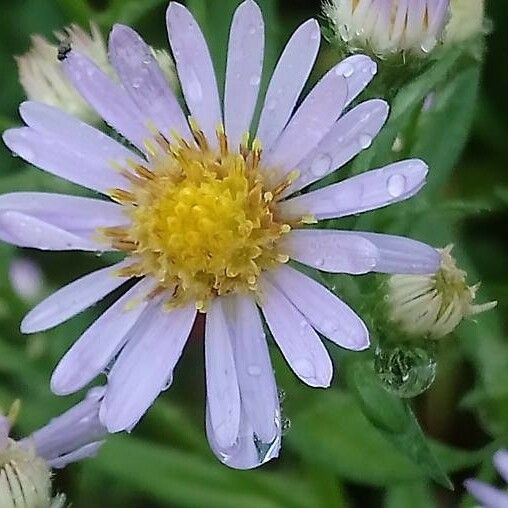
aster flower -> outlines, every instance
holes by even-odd
[[[473,479],[468,479],[465,483],[465,487],[474,498],[485,508],[504,508],[508,507],[508,492],[496,488],[483,482]],[[508,482],[508,450],[499,450],[494,456],[494,463],[497,470],[505,482]]]
[[[54,35],[60,45],[52,44],[40,35],[33,35],[31,48],[23,55],[16,57],[20,81],[28,99],[45,103],[59,108],[88,122],[97,123],[102,119],[87,103],[74,88],[64,74],[60,60],[64,58],[67,52],[72,48],[88,57],[106,73],[113,78],[115,69],[109,63],[105,41],[97,25],[90,23],[90,34],[77,25],[73,24],[61,31],[56,31]],[[153,53],[162,69],[169,83],[176,89],[177,83],[173,62],[169,55],[166,51],[152,49]]]
[[[332,23],[332,27],[338,40],[354,50],[358,49],[373,53],[380,57],[386,57],[392,54],[406,52],[415,55],[424,55],[432,51],[440,39],[448,17],[449,0],[326,0],[323,7],[324,13]]]
[[[17,502],[22,498],[27,508],[54,508],[63,506],[64,496],[51,497],[51,468],[61,468],[71,463],[95,455],[102,443],[101,439],[107,432],[99,420],[99,407],[104,391],[103,387],[90,390],[85,399],[29,436],[18,441],[8,438],[13,419],[13,412],[7,417],[0,415],[0,507],[18,506]]]
[[[371,272],[425,274],[436,271],[440,258],[433,248],[409,239],[374,233],[335,231],[303,227],[308,223],[355,214],[407,199],[423,187],[428,167],[419,159],[399,162],[312,192],[294,195],[342,166],[369,145],[386,120],[389,108],[383,100],[371,100],[347,109],[377,72],[370,58],[358,54],[336,65],[323,77],[293,113],[320,47],[320,28],[315,20],[306,21],[291,37],[272,76],[255,136],[249,135],[259,90],[263,62],[264,30],[263,17],[255,1],[247,0],[235,11],[230,34],[223,109],[207,44],[192,14],[179,3],[171,2],[167,12],[168,34],[191,121],[187,120],[150,50],[137,33],[126,26],[115,25],[109,39],[109,57],[123,85],[116,84],[85,56],[72,50],[62,65],[68,78],[98,113],[133,145],[130,149],[53,107],[31,102],[21,104],[20,113],[28,126],[4,132],[4,142],[21,157],[47,171],[109,196],[113,201],[40,193],[14,193],[0,197],[0,239],[20,246],[51,250],[118,251],[126,253],[122,262],[87,275],[56,292],[30,312],[21,325],[25,334],[49,329],[89,307],[129,280],[136,281],[74,344],[57,366],[50,383],[54,392],[61,395],[78,391],[107,369],[109,382],[100,411],[101,420],[112,433],[133,427],[159,394],[171,385],[174,369],[199,311],[205,315],[206,427],[211,447],[222,462],[237,468],[254,468],[278,454],[281,437],[280,406],[260,311],[294,374],[310,386],[327,387],[332,379],[332,363],[318,333],[345,349],[362,350],[369,346],[368,332],[362,320],[334,294],[286,262],[291,259],[327,272],[357,274]]]
[[[453,244],[443,249],[438,249],[441,259],[441,266],[437,273],[430,275],[393,275],[388,282],[388,292],[386,297],[389,305],[389,313],[391,320],[397,323],[406,334],[414,336],[427,336],[434,339],[443,337],[451,333],[465,317],[470,317],[492,309],[498,304],[494,301],[482,304],[473,304],[480,285],[468,286],[466,282],[468,273],[458,268],[455,260],[452,255]]]

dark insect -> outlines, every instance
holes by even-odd
[[[60,41],[60,43],[58,47],[58,52],[57,57],[59,61],[64,61],[71,50],[72,49],[71,44],[70,37],[68,36]]]

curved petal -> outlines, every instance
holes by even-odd
[[[424,186],[428,168],[424,162],[416,159],[399,162],[376,170],[372,170],[348,179],[279,203],[278,210],[286,220],[298,219],[306,215],[312,215],[316,220],[320,220],[343,217],[383,207],[412,197]]]
[[[309,94],[293,116],[275,144],[271,152],[267,153],[263,161],[264,167],[275,172],[274,176],[267,174],[275,183],[292,170],[298,167],[299,163],[312,151],[316,148],[338,118],[343,110],[347,96],[347,81],[342,74],[337,73],[337,66],[328,72],[318,83]]]
[[[143,116],[142,120],[145,125],[154,125],[161,133],[169,138],[173,131],[185,139],[191,139],[190,131],[185,117],[171,89],[150,48],[139,35],[139,34],[129,27],[117,24],[112,29],[109,39],[109,57],[119,76],[127,92],[140,111]]]
[[[91,444],[105,436],[106,430],[99,420],[99,408],[104,392],[104,387],[98,387],[90,390],[83,400],[62,414],[54,418],[50,422],[19,442],[21,444],[30,448],[35,448],[37,455],[43,458],[48,462],[69,456],[83,447]],[[79,460],[78,456],[73,460]],[[68,460],[67,463],[74,461]]]
[[[282,195],[286,196],[299,190],[335,171],[351,160],[359,153],[370,146],[371,142],[377,135],[384,124],[388,115],[389,107],[387,103],[379,99],[375,99],[361,103],[343,116],[338,120],[319,144],[316,149],[311,152],[299,166],[300,176]]]
[[[244,470],[258,467],[277,457],[280,449],[282,435],[280,421],[278,421],[276,434],[274,439],[269,442],[263,442],[256,435],[244,409],[242,409],[238,436],[236,443],[230,447],[221,446],[218,441],[211,424],[211,420],[209,408],[207,406],[206,415],[206,430],[209,443],[213,452],[221,462],[231,468]],[[275,403],[278,405],[278,399]]]
[[[27,125],[43,135],[51,137],[62,142],[67,147],[78,153],[83,153],[87,157],[101,163],[104,173],[114,171],[110,164],[113,161],[121,162],[131,159],[140,163],[144,162],[134,152],[97,129],[64,112],[57,108],[47,104],[31,101],[21,103],[19,110],[21,116]]]
[[[24,247],[30,247],[45,250],[77,250],[98,251],[111,250],[107,244],[102,244],[95,238],[98,228],[119,226],[128,223],[128,219],[123,213],[121,207],[113,203],[87,198],[47,193],[12,193],[0,196],[0,239],[9,243]]]
[[[123,262],[98,270],[76,280],[60,289],[41,302],[26,315],[21,324],[21,333],[34,333],[50,329],[78,314],[96,303],[123,284],[129,278],[117,276],[117,272],[124,267],[128,266],[129,262]]]
[[[170,2],[166,16],[168,35],[185,99],[191,114],[198,124],[199,128],[203,131],[211,147],[217,147],[216,129],[222,122],[222,115],[217,83],[212,61],[206,41],[197,23],[191,13],[182,5],[176,2]]]
[[[464,484],[469,493],[486,508],[502,508],[508,506],[508,493],[502,491],[492,486],[480,481],[472,479],[464,481]]]
[[[30,127],[22,127],[7,130],[3,134],[3,139],[8,148],[28,162],[52,174],[77,184],[105,194],[111,189],[128,185],[128,181],[119,173],[113,170],[112,160],[98,157],[94,150],[94,145],[84,144],[80,147],[68,145],[62,140],[44,135]]]
[[[224,108],[225,130],[231,149],[237,150],[245,133],[249,131],[258,96],[263,65],[264,45],[264,24],[262,14],[257,4],[252,0],[245,0],[237,9],[233,17],[229,39],[224,100]]]
[[[104,120],[104,121],[138,148],[144,151],[144,141],[152,136],[145,125],[140,111],[123,88],[117,84],[87,57],[72,50],[64,61],[62,67],[66,76],[84,99]]]
[[[96,456],[99,450],[105,441],[103,440],[90,443],[68,453],[47,461],[49,467],[53,469],[61,469],[72,463],[80,461],[87,458],[91,458]]]
[[[64,251],[68,250],[101,251],[108,250],[92,240],[65,230],[36,218],[26,214],[13,211],[8,211],[4,212],[0,212],[0,240],[22,247],[33,248],[44,250],[49,250]]]
[[[379,253],[375,245],[353,232],[348,232],[329,230],[318,230],[307,229],[303,230],[294,230],[287,234],[279,244],[282,251],[288,254],[292,259],[327,272],[338,273],[363,274],[372,271],[378,262]]]
[[[333,366],[327,351],[317,334],[304,317],[285,296],[282,292],[269,282],[267,278],[263,277],[261,285],[262,300],[261,307],[267,323],[275,340],[291,368],[300,379],[307,384],[314,387],[329,387],[333,373]]]
[[[230,332],[226,322],[220,298],[216,298],[211,304],[206,316],[205,333],[205,358],[206,372],[207,402],[210,415],[210,422],[215,436],[220,446],[227,447],[233,446],[238,436],[240,417],[240,396]]]
[[[497,470],[504,480],[508,483],[508,450],[498,450],[494,455],[494,463]]]
[[[424,243],[407,238],[398,236],[380,234],[376,233],[356,232],[353,234],[361,236],[374,244],[379,250],[379,259],[373,271],[381,273],[402,274],[431,274],[437,272],[440,266],[440,255],[434,248]]]
[[[159,300],[154,300],[150,305],[136,330],[115,362],[108,376],[108,385],[105,397],[100,410],[100,418],[111,433],[131,429],[145,413],[161,392],[168,387],[172,380],[173,369],[180,357],[193,325],[197,311],[194,303],[167,311]]]
[[[242,404],[254,432],[262,442],[268,443],[273,441],[277,433],[278,403],[277,392],[267,344],[259,312],[252,297],[241,295],[236,295],[227,299],[225,304],[226,318],[230,326],[237,374]]]
[[[66,395],[77,391],[85,386],[103,371],[128,340],[129,334],[144,311],[147,305],[145,298],[155,283],[148,279],[144,279],[133,287],[118,300],[91,325],[72,346],[60,361],[52,375],[51,382],[51,390],[58,395]]]
[[[314,328],[330,340],[342,347],[353,350],[363,350],[369,347],[369,336],[367,328],[363,322],[348,306],[322,285],[296,270],[287,266],[282,266],[267,274],[267,278],[286,295],[286,296],[305,317]]]
[[[357,98],[360,94],[368,85],[376,74],[377,72],[377,64],[370,58],[368,56],[359,54],[348,57],[338,64],[336,68],[336,72],[343,75],[347,80],[347,87],[348,91],[345,106],[348,106],[353,100]]]
[[[270,82],[261,114],[256,137],[260,140],[263,150],[267,152],[271,149],[286,125],[291,115],[313,67],[319,49],[321,36],[319,24],[315,19],[311,19],[301,25],[295,32],[287,44],[278,62]]]
[[[77,196],[39,192],[17,192],[0,195],[0,213],[10,211],[25,214],[76,234],[85,235],[93,235],[97,228],[121,226],[129,224],[129,220],[125,214],[122,207],[113,202]]]

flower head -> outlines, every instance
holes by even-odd
[[[19,74],[19,78],[28,99],[48,104],[59,108],[88,122],[95,123],[99,122],[101,118],[86,101],[75,89],[64,74],[61,61],[65,59],[71,48],[87,56],[106,73],[114,77],[114,71],[109,62],[104,39],[97,25],[91,23],[89,34],[76,24],[54,33],[59,45],[52,44],[40,35],[33,35],[31,48],[23,55],[16,57]],[[176,88],[176,79],[173,62],[165,50],[152,50],[160,64],[169,82]]]
[[[295,374],[309,386],[328,387],[332,376],[332,362],[317,332],[345,349],[362,350],[369,346],[368,332],[362,320],[334,294],[286,262],[290,259],[332,273],[430,273],[438,269],[439,257],[433,248],[409,239],[375,233],[336,231],[305,227],[310,223],[374,209],[412,197],[424,184],[428,167],[420,160],[402,161],[312,192],[294,194],[338,169],[371,144],[386,119],[389,108],[383,100],[370,100],[346,110],[377,72],[375,64],[366,56],[356,55],[333,67],[295,109],[320,47],[320,31],[316,20],[307,21],[292,35],[271,78],[256,134],[251,132],[251,122],[258,98],[263,63],[264,22],[256,2],[247,0],[237,8],[231,25],[223,106],[207,44],[192,14],[179,3],[171,2],[167,12],[168,34],[190,117],[188,121],[148,46],[133,29],[116,24],[109,38],[109,58],[121,81],[119,86],[80,52],[72,50],[62,64],[65,74],[87,101],[138,150],[127,147],[53,107],[31,102],[21,104],[20,113],[28,126],[3,133],[6,144],[25,159],[47,171],[109,196],[112,201],[41,193],[8,194],[0,197],[0,238],[13,244],[51,250],[115,250],[125,253],[125,260],[76,280],[38,305],[22,322],[22,331],[30,333],[53,327],[90,306],[129,280],[136,282],[75,343],[60,362],[52,377],[52,390],[61,395],[80,390],[108,367],[108,385],[100,411],[101,420],[111,432],[132,428],[158,396],[171,385],[174,370],[199,311],[205,315],[205,353],[207,394],[206,427],[211,447],[222,462],[237,468],[254,468],[277,455],[282,435],[279,401],[261,315]]]
[[[508,505],[508,492],[499,489],[475,479],[468,479],[465,483],[465,487],[474,498],[486,508],[506,508]],[[508,482],[508,450],[499,450],[494,456],[494,463],[497,470],[505,482]]]
[[[392,320],[398,323],[404,332],[413,336],[428,336],[435,339],[443,337],[451,333],[465,317],[469,317],[484,312],[493,308],[498,304],[494,301],[479,305],[473,303],[480,285],[468,286],[466,281],[467,273],[457,267],[456,262],[451,253],[454,246],[451,245],[443,249],[437,249],[441,257],[441,265],[438,273],[427,275],[394,275],[390,277],[388,284],[388,293],[387,297],[390,309],[389,313]]]
[[[402,52],[422,56],[432,51],[440,39],[448,17],[449,0],[326,0],[324,4],[324,12],[331,22],[336,37],[351,50],[361,50],[370,52],[382,58]]]
[[[106,431],[98,419],[99,406],[103,393],[103,389],[92,389],[86,399],[29,436],[18,441],[9,438],[10,428],[17,412],[17,405],[13,405],[13,409],[7,417],[0,414],[0,506],[17,506],[16,500],[21,496],[27,508],[61,508],[66,498],[61,495],[51,498],[51,468],[61,468],[70,463],[95,455],[102,442],[101,440]]]

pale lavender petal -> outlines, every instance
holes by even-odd
[[[152,137],[143,120],[141,113],[125,90],[108,76],[94,63],[87,57],[72,50],[67,56],[62,67],[67,77],[81,95],[96,112],[113,128],[140,150],[144,150],[144,141]]]
[[[476,500],[482,504],[483,508],[508,508],[508,493],[502,491],[480,481],[472,479],[469,479],[464,482],[465,487]]]
[[[11,423],[8,418],[4,417],[1,413],[0,415],[0,452],[2,451],[7,447],[8,441],[11,425]]]
[[[206,316],[205,341],[205,355],[207,398],[207,402],[210,413],[210,423],[217,440],[220,446],[227,447],[233,446],[238,436],[240,417],[240,396],[230,332],[226,322],[220,298],[216,298],[211,304]]]
[[[93,190],[106,193],[113,188],[128,186],[128,182],[121,174],[113,169],[112,160],[103,157],[98,153],[94,153],[94,145],[83,144],[79,147],[75,144],[66,144],[65,139],[60,139],[42,134],[38,131],[29,127],[22,127],[7,130],[3,134],[3,139],[8,148],[28,162],[52,174]]]
[[[314,328],[330,340],[342,347],[353,350],[363,350],[369,347],[369,336],[367,328],[361,319],[343,302],[326,288],[309,277],[288,266],[282,266],[266,275],[268,279],[283,292],[286,296],[305,317]]]
[[[422,27],[424,26],[424,22],[427,0],[413,0],[407,10],[405,37],[405,44],[409,47],[415,44],[421,36]]]
[[[372,271],[378,262],[379,252],[375,245],[353,232],[305,229],[306,230],[293,230],[282,239],[279,244],[282,251],[293,259],[302,263],[319,269],[323,271],[335,273],[364,274]]]
[[[155,300],[150,305],[131,338],[123,349],[108,375],[108,387],[100,411],[100,418],[110,432],[129,430],[137,423],[162,391],[168,388],[172,381],[173,371],[180,357],[193,325],[197,311],[194,303],[168,310],[160,300]]]
[[[228,50],[224,103],[225,130],[231,148],[237,150],[244,134],[249,131],[258,96],[263,65],[264,45],[264,24],[262,14],[257,4],[252,0],[245,0],[237,9],[233,17],[230,34]]]
[[[344,59],[336,68],[336,72],[343,75],[347,80],[347,88],[348,90],[346,102],[346,106],[350,104],[367,86],[371,81],[377,72],[377,64],[370,58],[368,56],[359,54],[360,55],[354,55]]]
[[[9,265],[8,277],[13,290],[19,297],[27,301],[33,301],[41,295],[44,285],[44,274],[39,264],[35,261],[31,259],[22,257],[17,257],[12,259]]]
[[[163,134],[169,138],[173,131],[183,138],[190,139],[191,136],[187,121],[180,106],[150,48],[134,30],[124,25],[117,24],[112,29],[109,40],[109,57],[119,76],[127,92],[142,113],[142,120],[145,125],[153,125]]]
[[[387,103],[379,99],[375,99],[361,103],[338,120],[319,144],[299,165],[300,177],[282,195],[286,196],[299,190],[335,171],[351,160],[364,149],[368,148],[384,124],[388,115],[389,108]]]
[[[28,215],[22,213],[12,211],[0,212],[0,240],[22,247],[33,248],[44,250],[66,251],[70,250],[99,251],[108,250],[92,240],[78,235],[55,226]]]
[[[210,145],[217,147],[216,129],[222,122],[222,115],[217,83],[212,61],[205,39],[197,23],[190,12],[182,5],[176,2],[171,2],[167,10],[166,19],[169,39],[185,99],[191,114],[198,124],[200,129],[204,132]]]
[[[262,442],[272,442],[277,433],[278,403],[276,386],[265,335],[261,319],[253,297],[241,295],[236,295],[229,298],[225,304],[226,318],[230,326],[241,399],[247,417],[255,433]]]
[[[109,245],[98,238],[97,228],[120,226],[128,223],[128,219],[123,213],[121,207],[111,202],[103,201],[87,198],[47,193],[11,193],[0,196],[0,239],[9,243],[24,247],[30,247],[45,250],[86,250],[97,251],[112,250]]]
[[[282,352],[288,363],[298,377],[307,384],[314,387],[329,387],[333,373],[333,366],[327,351],[317,334],[305,318],[284,295],[280,290],[270,283],[267,278],[263,277],[261,285],[261,307],[267,323],[275,340]]]
[[[104,393],[104,387],[98,387],[90,390],[85,399],[57,417],[52,419],[49,423],[26,438],[20,441],[22,445],[35,448],[37,454],[49,462],[73,454],[83,447],[94,443],[105,436],[106,430],[99,420],[99,409]],[[74,455],[75,460],[79,460],[83,453]]]
[[[61,469],[72,463],[80,461],[87,458],[91,458],[96,457],[99,450],[105,441],[103,439],[102,441],[98,441],[85,445],[82,447],[69,453],[48,461],[47,462],[50,468],[57,469]]]
[[[246,413],[245,409],[242,409],[240,420],[240,426],[237,441],[232,447],[223,447],[219,443],[212,427],[209,408],[207,406],[206,415],[206,431],[210,446],[213,452],[220,461],[229,467],[243,470],[256,468],[266,463],[272,459],[278,456],[281,444],[281,428],[280,421],[278,421],[276,434],[273,440],[269,442],[262,442],[255,433]],[[274,402],[278,405],[278,400]]]
[[[121,163],[129,159],[143,164],[143,160],[131,150],[117,141],[114,140],[99,130],[62,111],[55,107],[39,102],[28,101],[21,104],[19,110],[22,118],[28,126],[41,134],[62,142],[74,152],[79,153],[100,163],[106,178],[113,178],[107,174],[114,171],[111,165],[112,160]]]
[[[129,278],[117,276],[117,272],[128,265],[130,261],[125,261],[91,273],[74,281],[58,290],[40,303],[27,314],[21,324],[21,333],[34,333],[49,329],[71,318],[99,301],[123,284]]]
[[[128,291],[95,321],[81,336],[73,345],[60,361],[52,375],[51,382],[51,388],[54,393],[60,395],[66,395],[77,391],[85,386],[104,370],[130,337],[129,333],[143,313],[147,305],[145,298],[155,284],[152,280],[145,278]]]
[[[316,220],[320,220],[343,217],[383,207],[412,197],[423,187],[428,170],[427,165],[422,161],[416,159],[399,162],[376,170],[372,170],[348,179],[279,203],[278,209],[285,220],[294,220],[306,215],[312,215]]]
[[[347,81],[341,74],[336,72],[337,68],[332,68],[313,89],[296,112],[274,146],[271,152],[267,153],[263,161],[264,166],[275,173],[274,175],[268,174],[272,181],[279,179],[290,171],[298,167],[299,163],[313,150],[314,150],[329,131],[342,112],[347,96]]]
[[[299,97],[311,72],[319,49],[321,36],[319,24],[315,19],[311,19],[300,26],[295,32],[287,44],[281,56],[270,81],[261,115],[257,132],[257,137],[260,141],[264,151],[269,151],[273,146],[289,120]]]
[[[494,463],[498,471],[505,481],[508,482],[508,450],[500,450],[494,454]]]
[[[359,235],[371,242],[379,249],[379,259],[373,271],[381,273],[400,274],[430,274],[434,273],[439,269],[441,257],[437,251],[433,247],[418,241],[404,237],[374,233],[360,232],[353,233]]]
[[[124,211],[123,207],[112,202],[90,198],[68,195],[38,192],[18,192],[0,195],[0,213],[9,212],[18,212],[38,219],[42,221],[80,236],[91,236],[96,234],[97,228],[123,226],[130,222]]]

